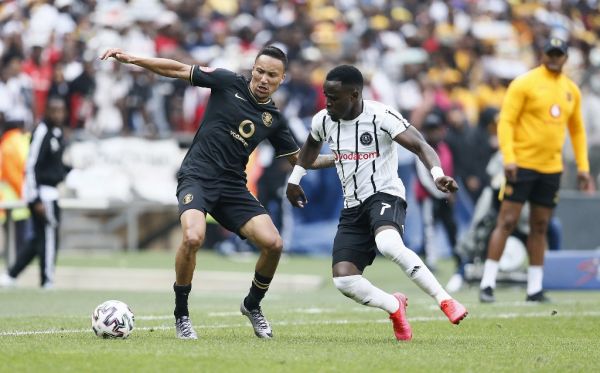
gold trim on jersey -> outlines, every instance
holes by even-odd
[[[256,96],[253,93],[250,88],[250,83],[249,85],[248,83],[247,88],[251,96],[256,103],[263,105],[270,103],[272,100],[270,96],[266,101],[262,102],[260,102]]]
[[[275,158],[279,158],[295,154],[299,152],[301,150],[299,149],[296,150],[292,152],[279,155],[276,155]]]

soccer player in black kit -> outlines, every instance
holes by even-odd
[[[255,244],[260,250],[248,296],[241,303],[240,310],[251,322],[256,335],[261,338],[272,338],[273,334],[269,323],[261,311],[260,303],[273,279],[283,247],[282,239],[265,209],[247,189],[245,169],[250,154],[262,140],[268,139],[274,148],[277,157],[287,157],[291,164],[296,164],[299,150],[281,114],[272,101],[271,96],[284,80],[288,57],[275,46],[266,46],[258,52],[253,66],[250,80],[231,71],[184,64],[174,60],[159,58],[144,58],[130,55],[119,49],[109,49],[101,57],[102,61],[112,57],[119,62],[133,64],[167,77],[189,80],[192,85],[211,88],[211,95],[204,117],[178,173],[177,194],[183,238],[176,255],[175,312],[177,338],[183,339],[197,339],[197,335],[192,326],[187,306],[196,259],[196,252],[203,244],[206,231],[206,213],[210,213],[222,226]],[[333,156],[320,156],[310,168],[333,167]]]

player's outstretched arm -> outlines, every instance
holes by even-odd
[[[100,57],[101,60],[106,60],[111,57],[122,63],[133,64],[158,74],[166,77],[177,78],[185,80],[189,80],[192,66],[174,60],[162,58],[140,57],[126,53],[118,48],[110,48],[103,53]]]
[[[436,186],[439,190],[445,193],[454,192],[458,190],[458,186],[455,180],[451,177],[444,175],[443,171],[440,166],[440,161],[438,156],[434,149],[427,143],[419,131],[410,126],[407,130],[397,135],[394,139],[397,143],[406,148],[418,156],[422,163],[430,170]]]
[[[325,166],[323,167],[314,167],[319,157],[320,150],[322,146],[322,142],[317,141],[309,134],[297,157],[289,158],[287,159],[293,164],[295,164],[292,173],[289,178],[286,193],[288,199],[293,206],[302,208],[308,201],[303,190],[299,184],[301,179],[306,173],[306,168],[325,168],[330,162],[333,166],[333,156],[330,160],[328,159],[322,158],[321,164],[316,164],[318,166]]]
[[[317,169],[330,168],[335,166],[335,160],[333,155],[329,154],[319,154],[317,157],[306,169]],[[288,155],[288,160],[291,164],[295,166],[298,162],[299,157],[299,153],[295,153],[289,156]]]

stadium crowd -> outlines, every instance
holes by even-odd
[[[300,143],[306,137],[312,115],[324,107],[325,99],[321,88],[326,71],[340,63],[352,63],[361,69],[367,80],[364,96],[397,108],[411,123],[434,139],[447,145],[447,161],[464,192],[455,201],[457,213],[470,218],[470,210],[490,179],[485,167],[497,150],[495,130],[496,117],[509,81],[537,64],[544,42],[550,35],[569,41],[567,74],[579,84],[583,93],[583,111],[587,132],[593,189],[600,181],[600,11],[598,0],[505,1],[501,0],[277,0],[269,1],[247,0],[11,0],[0,3],[0,110],[3,128],[21,127],[27,134],[44,115],[48,95],[59,96],[67,101],[68,123],[66,130],[71,140],[120,136],[189,139],[200,123],[210,91],[175,79],[160,78],[141,69],[114,63],[99,63],[98,57],[107,47],[118,46],[134,54],[172,58],[186,63],[227,68],[240,73],[249,72],[258,49],[270,42],[286,50],[290,63],[285,82],[274,97]],[[270,160],[267,149],[261,149],[261,155],[252,160],[248,179],[281,210],[282,187],[289,167]],[[426,186],[416,186],[415,161],[408,151],[400,152],[400,172],[410,196],[421,202],[428,195]],[[567,145],[563,188],[574,188],[575,163]],[[330,203],[342,200],[323,198],[319,213],[303,211],[305,221],[311,221],[310,215],[333,216],[339,209]],[[322,173],[316,189],[336,189],[335,173]]]

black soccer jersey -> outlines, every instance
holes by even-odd
[[[24,194],[26,201],[30,203],[39,199],[44,200],[53,200],[58,199],[58,190],[56,190],[56,185],[63,181],[67,173],[67,168],[63,163],[62,159],[65,145],[64,142],[62,129],[58,127],[50,127],[46,123],[40,122],[33,132],[26,166],[26,170],[24,190]]]
[[[268,139],[274,148],[277,157],[293,154],[299,150],[281,113],[270,99],[264,103],[259,103],[249,90],[249,81],[242,76],[224,69],[210,69],[193,65],[190,76],[191,85],[211,88],[211,94],[204,117],[179,170],[178,177],[183,178],[189,176],[206,178],[221,178],[237,180],[246,178],[245,169],[249,156],[262,140]]]

